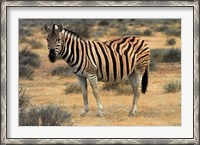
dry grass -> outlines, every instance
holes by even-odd
[[[132,95],[121,94],[117,96],[115,91],[106,91],[102,90],[103,83],[99,83],[100,89],[99,91],[104,109],[105,113],[105,117],[101,118],[96,117],[97,109],[96,103],[92,93],[91,87],[88,87],[90,110],[85,118],[81,118],[79,115],[83,108],[83,104],[81,92],[77,92],[70,94],[65,94],[65,83],[72,83],[77,81],[76,78],[62,78],[54,76],[48,76],[44,77],[36,75],[34,81],[24,80],[20,80],[20,86],[27,86],[30,94],[34,97],[32,101],[34,105],[49,104],[54,103],[62,106],[66,106],[71,114],[71,118],[73,122],[73,125],[80,126],[94,126],[92,125],[115,126],[119,125],[121,126],[125,125],[130,126],[166,126],[181,125],[181,92],[171,93],[165,93],[163,87],[168,81],[180,79],[180,64],[160,64],[156,72],[150,73],[150,77],[148,89],[147,93],[145,95],[141,94],[138,105],[139,112],[135,118],[128,118],[128,112],[130,111],[132,99]],[[171,71],[173,67],[174,71]],[[161,77],[156,77],[159,75]]]

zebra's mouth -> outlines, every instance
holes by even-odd
[[[57,62],[56,61],[56,55],[55,51],[50,51],[48,56],[51,63]]]

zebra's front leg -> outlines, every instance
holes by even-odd
[[[97,76],[95,74],[93,75],[88,75],[88,79],[92,88],[94,96],[96,100],[98,108],[98,111],[97,116],[100,117],[104,116],[103,109],[103,107],[102,107],[98,92],[97,80]]]
[[[89,110],[88,101],[87,86],[87,79],[86,78],[81,76],[77,76],[81,87],[83,99],[84,105],[83,111],[81,112],[80,116],[84,117],[87,113]]]

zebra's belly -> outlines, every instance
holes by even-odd
[[[102,82],[106,82],[113,83],[119,82],[124,79],[128,77],[127,76],[130,74],[125,74],[121,77],[122,76],[119,76],[115,78],[114,79],[114,74],[110,74],[110,75],[105,77],[105,75],[102,79],[102,75],[99,75],[98,73],[97,78],[98,76],[98,81]]]

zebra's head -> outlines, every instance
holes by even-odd
[[[47,38],[48,47],[49,53],[48,57],[49,57],[50,62],[54,63],[57,59],[58,58],[60,58],[59,54],[62,48],[63,38],[62,40],[63,35],[62,34],[63,26],[62,24],[58,25],[54,24],[51,29],[47,24],[44,24],[44,28],[47,33],[48,33]]]

